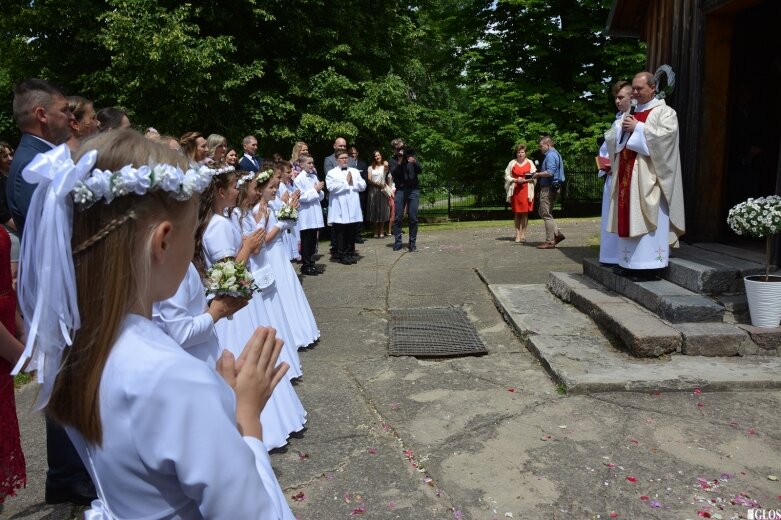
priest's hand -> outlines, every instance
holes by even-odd
[[[622,125],[622,129],[624,132],[631,133],[634,131],[636,126],[638,122],[636,118],[632,115],[627,115],[623,120]]]

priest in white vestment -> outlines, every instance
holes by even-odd
[[[634,114],[626,113],[616,132],[609,131],[605,136],[613,173],[613,181],[607,231],[618,234],[619,265],[625,269],[642,270],[663,268],[668,265],[670,247],[677,247],[679,237],[685,233],[685,226],[677,113],[663,101],[655,98],[656,80],[650,72],[640,72],[632,80],[632,98],[639,102]]]

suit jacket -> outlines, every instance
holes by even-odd
[[[37,154],[49,151],[52,147],[40,139],[30,134],[23,134],[10,167],[7,188],[7,194],[10,211],[18,230],[20,237],[23,232],[24,225],[31,199],[37,185],[28,183],[23,179],[22,172]]]
[[[254,164],[245,154],[239,161],[238,165],[240,170],[252,172],[257,172],[259,169],[260,160],[256,155],[254,160],[258,161],[258,165]]]

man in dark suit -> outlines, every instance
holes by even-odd
[[[23,229],[28,207],[36,186],[28,183],[22,178],[22,171],[38,153],[43,153],[68,140],[71,134],[70,125],[75,118],[69,109],[67,100],[55,86],[43,80],[34,79],[20,81],[14,88],[13,112],[22,136],[9,171],[7,188],[10,210],[21,236]]]
[[[7,189],[9,205],[14,220],[22,236],[31,198],[36,186],[28,183],[23,179],[22,172],[37,154],[47,152],[56,146],[67,142],[71,135],[70,125],[75,119],[69,108],[67,100],[58,88],[46,81],[38,79],[27,79],[19,82],[14,88],[13,113],[22,136],[10,168]],[[95,488],[85,468],[64,429],[46,417],[48,467],[45,494],[46,503],[60,503],[69,502],[86,506],[96,498]]]
[[[242,143],[244,154],[240,160],[238,165],[240,170],[255,172],[259,171],[261,160],[256,155],[258,145],[257,140],[254,136],[248,135],[243,138]]]
[[[360,159],[358,149],[354,146],[350,146],[348,152],[350,160],[355,162],[355,167],[359,172],[364,181],[368,183],[368,166],[366,162]],[[360,206],[365,220],[367,213],[366,205],[367,203],[367,190],[359,192]],[[363,222],[356,223],[355,242],[361,244],[365,242],[362,236],[363,226]]]

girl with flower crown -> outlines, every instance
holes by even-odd
[[[321,336],[310,306],[299,280],[289,260],[286,246],[282,239],[287,229],[295,223],[289,220],[278,220],[277,215],[278,209],[274,209],[273,205],[276,198],[278,180],[270,174],[262,177],[258,174],[257,181],[257,189],[261,199],[254,209],[256,221],[259,228],[266,229],[265,244],[267,259],[275,273],[276,285],[290,325],[296,347],[300,349],[314,344]]]
[[[205,280],[206,268],[221,260],[234,259],[247,264],[251,256],[260,250],[261,242],[254,239],[265,235],[265,229],[258,229],[244,238],[237,226],[227,216],[237,200],[241,178],[237,172],[232,171],[215,174],[210,185],[200,197],[199,223],[196,233],[196,246],[192,260]],[[283,347],[279,359],[290,366],[286,380],[278,385],[264,409],[261,421],[264,427],[264,443],[269,450],[285,446],[290,433],[302,430],[307,415],[289,379],[302,376],[299,357],[295,348]],[[232,351],[235,356],[240,356],[247,337],[251,336],[256,327],[269,326],[272,322],[259,295],[250,300],[247,306],[234,314],[232,320],[221,320],[214,325],[221,347]]]
[[[279,209],[282,205],[286,204],[297,207],[298,202],[301,192],[294,184],[293,179],[293,170],[290,163],[284,162],[275,164],[274,170],[279,179],[276,200],[276,208]],[[301,243],[299,226],[297,220],[282,237],[287,247],[289,258],[292,261],[301,261]]]
[[[199,194],[210,184],[208,169],[188,169],[184,158],[132,130],[124,129],[102,134],[82,144],[75,165],[65,144],[35,158],[24,171],[26,181],[39,184],[32,199],[22,247],[23,270],[19,279],[20,305],[30,325],[27,346],[15,370],[29,362],[38,369],[40,404],[51,418],[65,425],[94,481],[100,498],[93,502],[89,518],[211,518],[291,518],[261,440],[264,432],[257,417],[277,384],[284,378],[287,365],[275,363],[282,346],[272,329],[256,329],[237,361],[229,352],[222,354],[216,371],[189,354],[151,321],[153,303],[172,296],[187,271],[193,245]]]
[[[276,275],[268,261],[266,247],[262,247],[250,257],[249,264],[257,285],[261,288],[261,293],[255,297],[253,302],[262,306],[271,326],[277,330],[278,337],[284,340],[283,350],[287,349],[291,351],[288,355],[292,358],[299,359],[297,349],[294,341],[289,320],[285,313],[281,298],[276,286]],[[241,230],[242,235],[247,236],[259,230],[258,224],[259,216],[253,213],[252,208],[257,204],[260,194],[257,190],[258,179],[264,179],[271,175],[269,170],[258,173],[252,172],[239,172],[239,194],[236,204],[231,213],[231,219],[234,225]],[[268,230],[262,227],[265,235]]]

